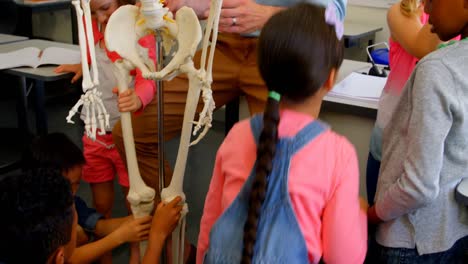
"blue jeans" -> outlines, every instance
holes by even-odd
[[[375,263],[382,264],[402,264],[406,263],[417,264],[459,264],[468,263],[468,236],[458,240],[449,250],[441,252],[430,254],[423,255],[419,255],[416,249],[400,248],[392,248],[384,247],[378,244],[377,243],[376,250],[377,250],[376,255],[377,259]]]
[[[366,185],[367,197],[369,205],[373,205],[374,204],[374,200],[379,173],[381,162],[375,159],[371,153],[369,152],[366,171]]]

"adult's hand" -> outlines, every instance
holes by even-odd
[[[254,0],[225,0],[222,7],[219,25],[219,31],[221,32],[245,34],[246,33],[251,33],[262,28],[271,16],[283,9],[285,7],[280,7],[257,4]]]

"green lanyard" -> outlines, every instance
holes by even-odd
[[[453,44],[457,42],[458,42],[458,40],[452,40],[450,41],[445,43],[439,44],[437,48],[439,49],[444,48]],[[468,40],[468,37],[466,37],[460,40],[461,41],[463,41]]]

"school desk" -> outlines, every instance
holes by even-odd
[[[0,32],[0,44],[6,44],[14,42],[23,41],[28,39],[28,38],[23,36],[19,36],[7,34],[1,34]]]
[[[383,30],[382,26],[378,26],[370,24],[359,23],[345,20],[344,25],[344,35],[345,47],[348,48],[358,45],[363,40],[367,39],[368,41],[367,46],[374,44],[376,33]]]
[[[72,77],[74,73],[55,73],[54,70],[57,66],[41,66],[37,68],[24,67],[8,69],[3,71],[4,73],[16,76],[18,77],[19,88],[19,99],[17,107],[19,128],[27,131],[31,131],[28,124],[27,109],[27,96],[28,92],[27,83],[27,79],[32,80],[34,84],[33,88],[35,96],[36,134],[46,134],[48,125],[47,120],[47,116],[44,105],[45,97],[44,87],[46,82],[50,82]],[[37,47],[41,49],[53,46],[78,50],[80,46],[44,40],[27,40],[24,41],[0,45],[0,53],[8,52],[28,47]]]

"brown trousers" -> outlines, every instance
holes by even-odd
[[[237,35],[227,34],[219,34],[213,64],[213,78],[212,89],[216,107],[220,107],[241,95],[245,95],[251,114],[263,111],[267,96],[267,89],[259,74],[256,61],[257,57],[257,38],[248,38]],[[145,183],[156,190],[158,198],[159,179],[158,174],[159,163],[158,158],[157,98],[156,96],[140,115],[132,115],[132,123],[139,169]],[[164,140],[169,140],[180,134],[182,125],[188,86],[188,80],[186,76],[178,76],[172,80],[164,83]],[[113,129],[113,136],[117,149],[125,161],[125,155],[120,120]],[[168,185],[172,174],[167,161],[165,162],[166,185]],[[195,67],[199,69],[201,50],[194,57]],[[199,111],[203,105],[199,103]]]

